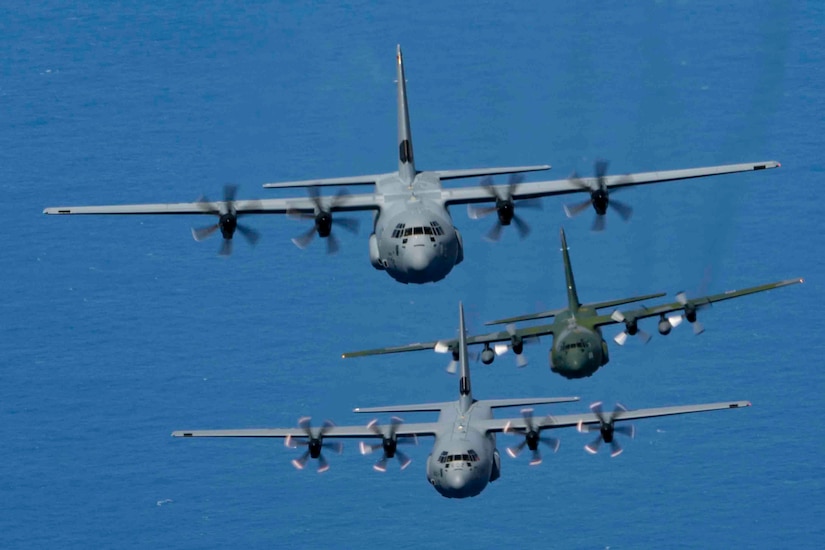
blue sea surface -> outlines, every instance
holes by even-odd
[[[0,359],[0,547],[5,548],[566,548],[822,548],[825,544],[822,303],[825,299],[822,201],[825,106],[825,4],[814,2],[679,1],[534,3],[468,2],[229,3],[221,2],[45,2],[0,6],[0,188],[4,202]],[[581,448],[591,437],[564,429],[560,451],[538,467],[504,456],[502,477],[474,500],[444,500],[428,484],[423,473],[430,441],[411,450],[412,466],[378,475],[351,442],[323,476],[291,467],[295,453],[276,440],[177,440],[168,436],[173,429],[292,427],[300,415],[364,425],[353,407],[454,399],[458,380],[444,373],[445,357],[422,353],[342,361],[340,352],[455,335],[458,300],[464,301],[471,330],[480,331],[485,320],[562,306],[566,301],[557,232],[564,223],[581,299],[595,301],[660,291],[714,292],[802,276],[805,284],[720,304],[700,314],[707,331],[697,338],[682,326],[666,338],[655,333],[650,344],[611,345],[611,362],[589,380],[569,381],[548,371],[549,338],[526,350],[531,365],[517,370],[511,356],[472,369],[476,398],[579,395],[583,402],[540,409],[539,413],[586,412],[589,401],[622,402],[633,408],[739,399],[752,400],[750,409],[641,421],[621,457],[590,456]],[[327,257],[322,241],[300,251],[289,240],[308,227],[283,216],[250,216],[242,220],[263,233],[254,250],[238,238],[232,258],[218,258],[219,238],[195,244],[188,229],[205,221],[184,216],[43,217],[45,206],[191,201],[237,182],[240,198],[293,196],[304,192],[263,190],[263,182],[376,173],[396,168],[395,46],[404,48],[416,161],[419,170],[548,163],[555,168],[530,180],[591,174],[596,158],[610,159],[612,174],[778,159],[781,169],[634,188],[618,197],[635,208],[629,224],[610,214],[605,233],[590,232],[591,212],[567,221],[561,206],[585,197],[545,198],[543,211],[523,212],[533,231],[523,242],[510,227],[496,245],[482,240],[493,220],[471,221],[462,206],[451,211],[465,241],[465,261],[439,284],[404,287],[369,266],[367,243],[372,214],[362,212],[360,235],[341,234],[341,253]]]

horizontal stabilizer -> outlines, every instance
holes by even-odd
[[[405,405],[394,405],[377,407],[355,408],[352,412],[359,413],[382,413],[425,412],[439,412],[448,407],[455,407],[456,401],[449,401],[447,402],[441,402]]]
[[[631,303],[663,297],[667,294],[663,292],[664,293],[658,293],[634,297],[587,304],[581,307],[589,307],[595,309],[610,308]]]
[[[549,170],[552,167],[549,165],[535,165],[531,166],[501,167],[473,169],[449,170],[443,170],[435,171],[441,180],[445,180],[474,177],[490,176],[504,174],[508,174],[529,172]]]
[[[382,177],[386,174],[376,174],[374,175],[369,175],[335,178],[308,180],[293,181],[289,182],[267,183],[263,184],[263,188],[291,188],[306,187],[346,185],[365,185],[374,184]]]
[[[579,397],[556,397],[554,398],[526,398],[504,399],[482,400],[478,402],[481,405],[485,405],[491,408],[516,407],[547,404],[553,404],[579,401]]]
[[[523,321],[541,319],[553,317],[567,310],[567,308],[563,308],[559,309],[551,310],[541,312],[497,320],[487,322],[483,323],[488,326],[493,325],[513,323]]]

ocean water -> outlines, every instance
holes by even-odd
[[[0,188],[6,204],[0,282],[5,292],[0,307],[0,464],[0,548],[393,548],[515,547],[620,548],[685,547],[821,548],[824,543],[822,394],[823,231],[818,190],[824,175],[822,125],[825,118],[824,7],[818,3],[666,2],[505,5],[498,2],[269,4],[102,2],[48,2],[0,7],[0,106]],[[532,364],[521,371],[505,356],[490,366],[472,365],[477,398],[579,394],[583,402],[540,411],[577,412],[598,399],[640,407],[735,399],[752,400],[750,409],[637,422],[637,436],[618,459],[585,454],[586,435],[560,430],[561,450],[535,469],[504,456],[502,478],[473,500],[443,500],[424,480],[428,441],[413,449],[410,469],[377,474],[351,443],[325,475],[292,469],[293,453],[274,440],[172,440],[172,429],[292,426],[302,414],[346,424],[367,422],[352,407],[452,399],[458,382],[443,372],[444,357],[425,353],[342,361],[340,352],[453,335],[461,299],[474,331],[488,319],[562,306],[565,297],[557,230],[565,224],[580,295],[587,302],[658,291],[714,292],[799,276],[807,283],[719,305],[701,315],[707,331],[697,338],[681,327],[670,336],[611,348],[611,363],[590,379],[571,382],[548,372],[547,341],[527,350]],[[552,178],[591,173],[594,159],[607,158],[614,173],[776,159],[782,169],[626,190],[620,198],[636,209],[630,224],[611,216],[603,234],[590,233],[591,214],[566,221],[561,206],[580,197],[544,199],[544,209],[523,214],[534,230],[523,242],[510,230],[497,245],[482,240],[491,222],[469,220],[463,207],[451,211],[466,243],[466,261],[435,285],[403,286],[369,266],[366,239],[371,218],[364,212],[360,236],[341,233],[342,252],[328,257],[319,241],[303,252],[288,241],[306,227],[278,215],[244,219],[264,235],[254,250],[239,239],[231,259],[217,257],[219,241],[192,242],[189,217],[45,217],[44,206],[196,200],[202,194],[217,198],[226,182],[239,183],[242,198],[292,195],[260,188],[261,182],[391,171],[395,166],[394,47],[404,48],[415,151],[420,170],[550,162]]]

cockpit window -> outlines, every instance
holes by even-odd
[[[415,235],[427,235],[431,237],[431,241],[435,242],[434,236],[444,234],[440,226],[435,222],[430,222],[430,226],[407,227],[403,224],[398,224],[392,233],[392,238],[398,238],[407,237]]]
[[[405,224],[402,223],[398,223],[392,233],[392,238],[399,238],[403,235]]]
[[[439,455],[438,460],[439,463],[448,463],[460,461],[463,462],[477,462],[480,460],[478,455],[474,450],[470,450],[465,454],[460,454],[448,455],[446,451],[444,451]]]

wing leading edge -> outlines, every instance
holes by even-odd
[[[193,437],[216,438],[222,437],[237,438],[307,438],[307,431],[299,426],[294,428],[267,428],[245,429],[209,430],[178,430],[171,433],[172,437]],[[323,438],[381,438],[382,436],[367,426],[332,426],[324,431]],[[399,436],[433,436],[437,433],[438,423],[405,423],[399,425],[395,433]]]
[[[215,211],[225,212],[231,207],[224,201],[199,202],[187,203],[160,203],[90,206],[72,206],[48,207],[42,213],[49,215],[74,215],[109,214],[132,215],[183,214],[202,214],[214,215]],[[232,206],[237,213],[250,214],[286,214],[290,212],[301,212],[314,213],[316,208],[315,202],[310,197],[300,198],[246,200],[233,201]],[[343,195],[331,209],[333,211],[354,211],[379,209],[383,204],[383,197],[375,194],[360,194],[358,195]]]
[[[661,407],[634,410],[618,411],[614,413],[613,418],[616,422],[649,418],[749,407],[752,405],[749,401],[729,401],[715,403]],[[600,417],[593,412],[589,413],[553,416],[549,415],[533,422],[533,428],[548,429],[561,428],[595,424],[601,423]],[[480,421],[480,427],[487,432],[524,431],[530,429],[524,416],[513,418],[497,418]]]
[[[606,176],[604,180],[607,188],[627,187],[742,172],[777,168],[781,166],[778,161],[762,161],[753,163],[746,163],[684,169]],[[597,178],[579,178],[580,185],[575,185],[568,179],[548,181],[521,183],[511,193],[512,199],[526,199],[581,192],[581,184],[592,188],[597,185]],[[489,188],[478,186],[442,190],[442,199],[446,205],[455,205],[488,202],[492,199]],[[507,185],[492,186],[500,197],[510,192]]]
[[[740,290],[732,290],[708,296],[674,302],[667,304],[623,312],[621,316],[615,314],[607,315],[602,315],[595,319],[594,325],[599,326],[624,322],[624,319],[637,320],[685,310],[691,308],[695,309],[703,306],[722,301],[796,284],[800,284],[805,281],[801,277],[747,288]]]

